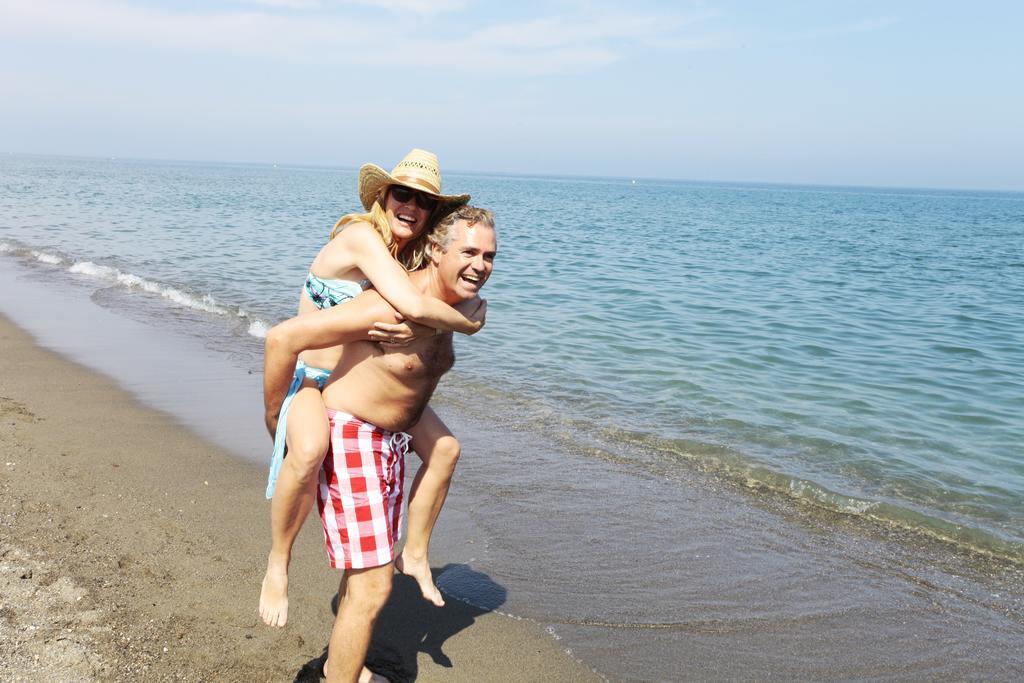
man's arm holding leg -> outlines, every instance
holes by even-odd
[[[265,420],[272,437],[275,433],[278,416],[293,376],[296,363],[301,352],[308,349],[320,349],[350,342],[370,339],[369,333],[376,321],[394,318],[395,310],[376,291],[368,290],[352,300],[325,310],[294,317],[275,326],[268,333],[265,341],[264,388]]]

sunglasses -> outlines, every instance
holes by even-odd
[[[416,205],[423,210],[432,211],[438,204],[438,199],[425,194],[419,191],[400,185],[392,185],[390,189],[390,195],[398,202],[403,204],[415,200]]]

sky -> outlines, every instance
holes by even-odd
[[[482,0],[0,0],[0,152],[356,167],[369,160],[390,169],[412,146],[436,151],[445,170],[758,182],[1024,190],[1024,3],[874,0],[774,1],[486,2]]]

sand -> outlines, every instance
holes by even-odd
[[[200,438],[169,416],[141,405],[117,384],[42,348],[7,319],[0,319],[0,680],[198,680],[238,681],[316,680],[333,618],[331,603],[340,575],[326,566],[319,525],[312,518],[298,540],[292,575],[290,623],[284,630],[269,629],[257,618],[256,605],[269,538],[268,505],[263,499],[265,472]],[[409,578],[399,576],[374,636],[369,664],[394,680],[449,681],[600,680],[599,676],[565,652],[538,624],[473,607],[452,599],[441,610],[425,604]]]

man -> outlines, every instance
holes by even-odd
[[[367,341],[348,341],[363,335],[376,321],[394,318],[394,309],[372,289],[345,306],[344,315],[331,315],[332,311],[293,318],[268,332],[265,363],[265,401],[269,420],[275,419],[280,397],[285,394],[299,351],[345,343],[341,358],[322,394],[330,418],[331,448],[323,463],[317,495],[331,566],[346,569],[340,588],[337,615],[329,644],[326,671],[329,681],[355,681],[369,676],[363,665],[374,623],[389,594],[393,575],[394,546],[399,536],[404,483],[404,458],[408,437],[401,432],[415,425],[442,375],[455,363],[451,333],[422,337],[403,347],[385,346]],[[410,275],[413,284],[426,294],[453,305],[476,299],[481,308],[486,304],[476,296],[491,272],[497,248],[493,217],[488,211],[464,205],[442,220],[431,234],[427,267]]]

